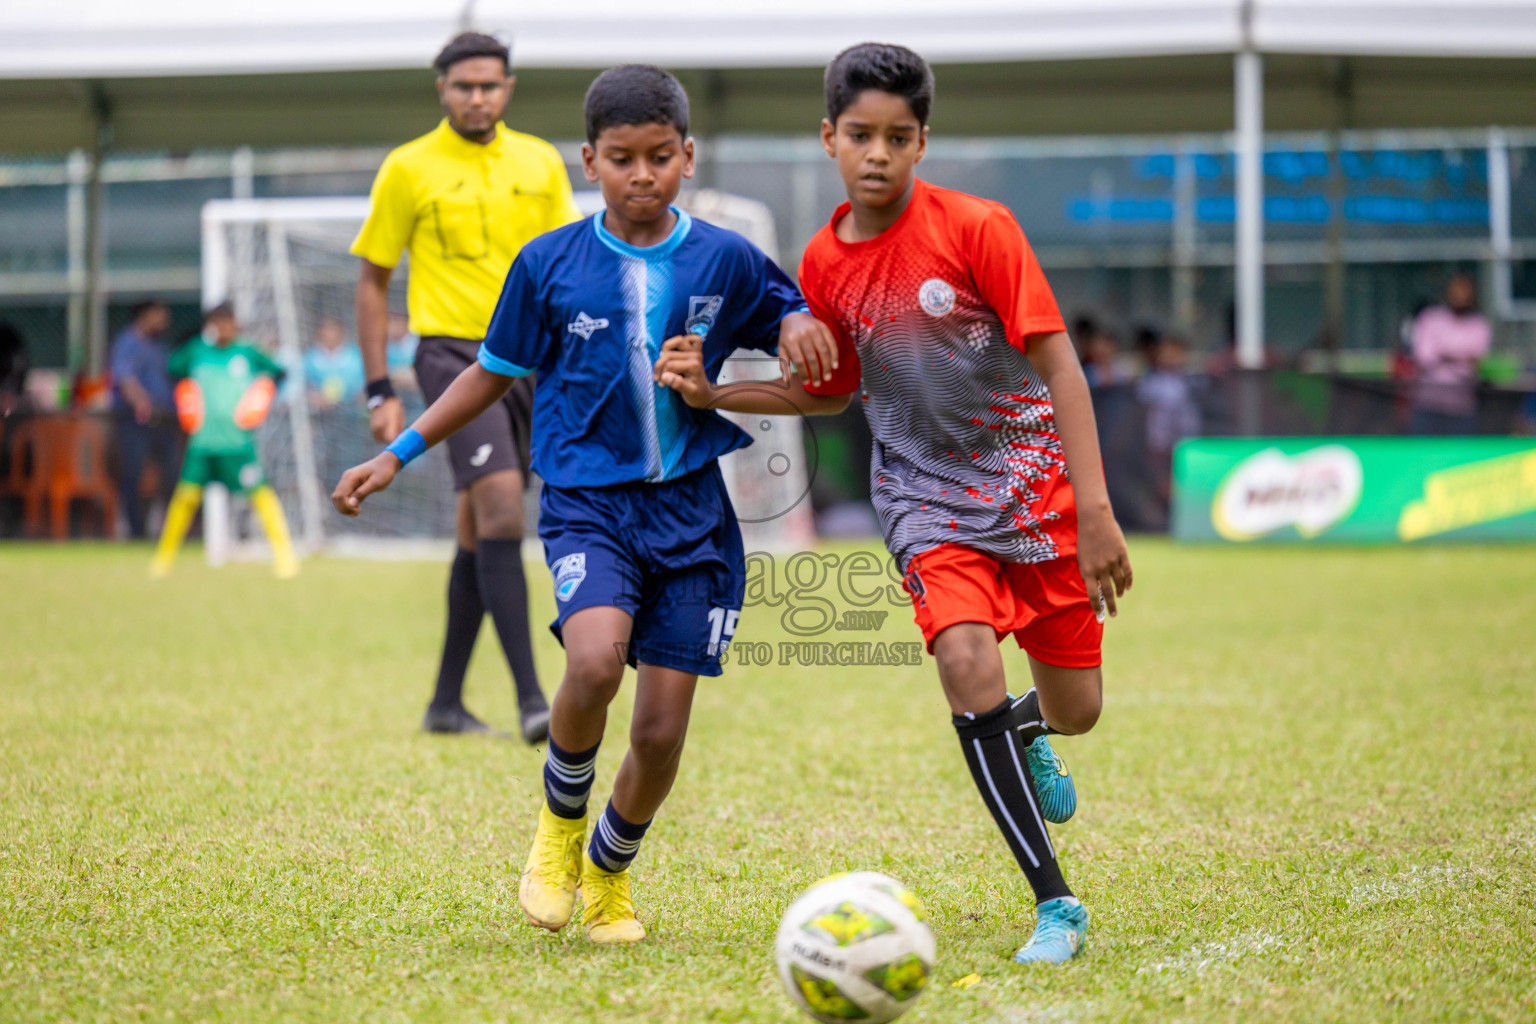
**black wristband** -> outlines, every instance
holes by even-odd
[[[396,397],[396,393],[388,376],[368,382],[366,386],[366,405],[369,410],[376,408],[385,401]]]

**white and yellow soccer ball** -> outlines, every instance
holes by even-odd
[[[935,958],[935,940],[919,897],[895,880],[877,872],[856,872],[831,876],[808,889],[786,910],[777,935],[778,972],[793,1001],[817,1021],[829,1024],[851,1021],[874,1024],[891,1021],[913,1006],[929,982]]]

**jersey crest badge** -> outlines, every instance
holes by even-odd
[[[581,310],[575,320],[568,325],[568,332],[579,335],[583,340],[588,340],[596,331],[610,327],[610,322],[608,318],[593,318]]]
[[[577,552],[557,560],[552,567],[557,599],[562,602],[569,601],[586,576],[584,552]]]
[[[690,296],[688,317],[685,323],[685,331],[701,337],[706,337],[717,319],[723,304],[723,295]]]
[[[954,307],[956,296],[953,287],[942,279],[934,278],[926,281],[919,287],[918,300],[922,309],[933,317],[941,317],[950,312]]]

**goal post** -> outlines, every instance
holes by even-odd
[[[205,309],[225,300],[232,303],[244,334],[282,362],[288,374],[256,441],[269,477],[282,501],[299,551],[375,558],[446,557],[455,535],[455,500],[445,447],[440,446],[423,456],[385,492],[370,499],[368,514],[352,520],[331,513],[327,496],[343,469],[376,453],[364,408],[357,394],[325,395],[306,376],[306,354],[325,321],[338,321],[355,347],[354,293],[359,270],[349,247],[367,214],[369,199],[360,196],[217,200],[205,203],[202,213],[202,298]],[[754,438],[753,446],[722,459],[722,470],[737,509],[748,550],[785,550],[815,540],[809,493],[815,454],[798,417],[754,417],[726,414]],[[678,202],[694,216],[740,232],[776,259],[777,247],[772,211],[760,202],[710,190],[685,193]],[[204,508],[206,552],[210,563],[260,556],[266,549],[241,506],[211,487]],[[737,381],[777,377],[773,358],[744,354],[729,358],[721,378]],[[404,260],[390,280],[390,310],[404,313],[409,268]],[[407,372],[397,383],[408,417],[419,415],[425,404]],[[531,486],[525,518],[532,538],[537,515],[537,486]],[[577,192],[578,204],[588,213],[602,206],[598,192]]]

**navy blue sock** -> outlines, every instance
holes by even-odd
[[[547,753],[544,777],[547,805],[553,814],[570,819],[579,819],[586,817],[588,800],[595,776],[595,760],[600,743],[585,751],[572,753],[564,750],[550,737],[547,741]]]
[[[637,854],[640,843],[650,825],[650,821],[640,824],[632,824],[615,812],[611,799],[593,831],[589,846],[589,855],[596,866],[605,871],[618,872],[627,869]]]

